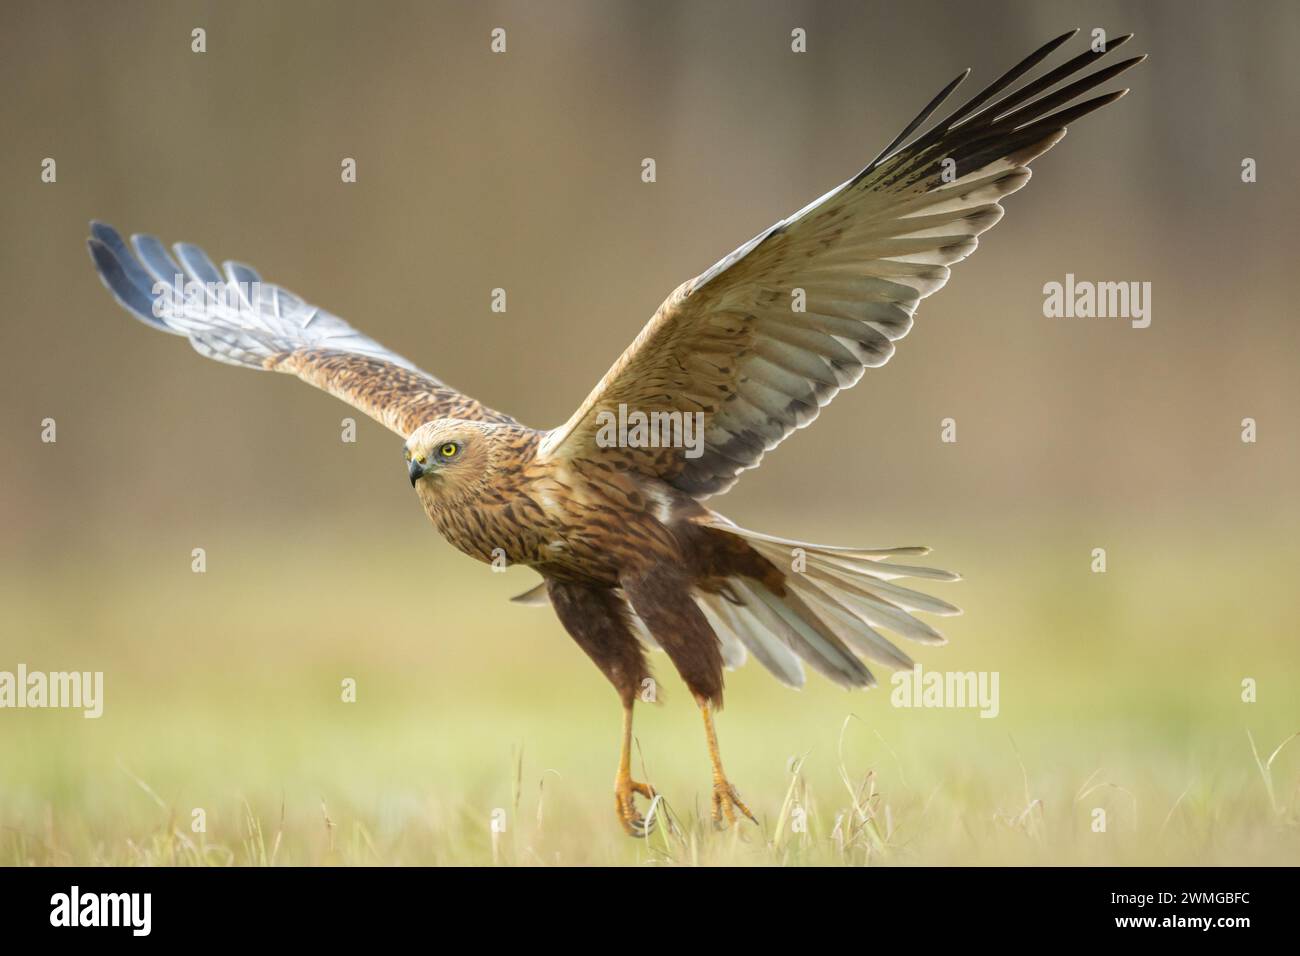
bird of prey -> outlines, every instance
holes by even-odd
[[[646,647],[665,650],[701,710],[712,769],[712,818],[717,827],[754,817],[724,773],[713,716],[723,699],[724,671],[753,655],[785,685],[802,685],[804,663],[846,688],[876,683],[863,658],[897,669],[914,664],[882,631],[927,644],[943,643],[941,634],[914,614],[954,615],[957,607],[896,582],[902,579],[953,581],[957,575],[904,561],[929,549],[836,547],[789,540],[739,527],[703,502],[729,488],[793,431],[809,424],[837,393],[891,358],[921,299],[937,291],[1004,213],[1000,201],[1030,180],[1028,164],[1063,138],[1068,124],[1124,95],[1124,89],[1076,101],[1145,57],[1087,70],[1130,36],[1098,44],[1032,80],[1019,81],[1078,31],[1071,31],[1042,46],[947,117],[920,131],[970,70],[950,82],[881,153],[855,176],[763,232],[672,293],[566,423],[538,431],[459,392],[335,317],[231,261],[220,272],[198,247],[181,243],[171,256],[157,239],[137,234],[129,247],[112,227],[93,222],[89,250],[101,279],[121,304],[153,328],[186,337],[199,353],[230,364],[293,374],[370,415],[402,437],[407,474],[431,522],[454,547],[484,562],[503,558],[539,571],[544,582],[516,601],[550,604],[564,627],[617,690],[624,711],[615,792],[617,816],[629,834],[641,837],[648,829],[635,797],[654,798],[654,788],[631,777],[632,706],[650,678]],[[607,427],[636,415],[700,423],[698,442],[660,442]]]

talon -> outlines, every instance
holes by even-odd
[[[737,823],[736,811],[739,810],[744,816],[757,825],[758,821],[740,797],[734,786],[727,780],[723,770],[712,713],[712,702],[705,697],[696,696],[704,722],[709,754],[713,769],[712,818],[715,829],[722,829],[724,817],[728,827]]]
[[[616,811],[623,826],[628,835],[637,838],[645,838],[653,832],[658,821],[654,817],[647,823],[637,809],[635,803],[635,795],[639,795],[653,801],[657,794],[654,788],[648,784],[627,778],[621,777],[616,780],[615,789]]]
[[[715,828],[724,829],[723,822],[724,818],[728,827],[737,823],[737,810],[757,826],[758,822],[748,807],[740,797],[735,787],[723,777],[714,781],[712,800],[712,817]]]

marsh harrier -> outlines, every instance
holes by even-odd
[[[947,283],[951,266],[974,252],[978,237],[1002,218],[1001,200],[1030,180],[1028,164],[1065,136],[1067,124],[1123,96],[1124,90],[1075,101],[1141,60],[1137,57],[1085,72],[1129,36],[1094,47],[1022,85],[1019,81],[1074,34],[1048,42],[946,118],[921,130],[969,71],[946,86],[880,155],[852,178],[760,234],[672,293],[569,420],[551,430],[536,430],[453,389],[342,321],[231,261],[220,271],[198,247],[178,243],[173,256],[152,236],[134,236],[130,247],[110,226],[93,224],[89,248],[102,280],[122,305],[154,328],[186,337],[200,354],[234,365],[290,373],[367,413],[402,437],[407,474],[430,520],[453,546],[483,562],[504,559],[536,569],[544,581],[521,600],[550,604],[568,632],[616,688],[623,707],[621,750],[615,781],[617,815],[629,833],[642,836],[648,829],[634,799],[655,792],[631,775],[632,709],[650,674],[646,647],[665,650],[701,709],[712,766],[712,817],[719,826],[753,816],[723,772],[712,716],[723,700],[723,672],[752,654],[784,684],[801,685],[806,664],[846,688],[874,684],[863,657],[897,669],[913,663],[882,631],[926,644],[942,643],[941,634],[914,614],[954,615],[958,608],[897,582],[906,579],[954,581],[951,574],[907,561],[925,548],[852,548],[798,542],[740,528],[702,502],[722,492],[866,371],[887,362],[911,326],[918,302]],[[612,423],[672,423],[668,441],[632,440]],[[677,441],[692,423],[697,441]]]

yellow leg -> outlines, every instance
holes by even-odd
[[[737,820],[737,810],[754,823],[758,823],[747,806],[740,798],[734,786],[727,780],[722,765],[713,718],[711,705],[708,700],[697,699],[705,725],[706,738],[713,771],[712,818],[715,826],[721,826],[724,819],[728,825],[735,824]]]
[[[633,704],[629,701],[624,704],[621,752],[615,783],[616,811],[626,832],[632,837],[646,837],[653,828],[653,822],[648,826],[636,808],[634,797],[637,793],[652,801],[656,794],[654,788],[647,784],[634,780],[631,775],[632,716]]]

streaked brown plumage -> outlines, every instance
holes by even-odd
[[[549,431],[537,431],[452,389],[344,323],[232,262],[221,273],[195,246],[176,245],[177,263],[152,237],[134,236],[134,251],[110,227],[93,223],[90,251],[105,283],[122,304],[154,328],[186,336],[200,353],[234,364],[291,373],[364,411],[403,437],[410,479],[431,521],[451,544],[480,561],[528,565],[544,579],[523,601],[551,604],[564,627],[615,687],[623,704],[622,749],[615,782],[618,817],[631,834],[646,832],[634,796],[654,797],[653,788],[630,778],[631,707],[651,677],[645,647],[663,648],[702,710],[713,769],[713,817],[719,823],[750,813],[724,775],[711,716],[722,703],[724,669],[753,654],[784,683],[801,684],[805,662],[844,687],[873,685],[863,657],[906,669],[913,662],[879,633],[882,629],[928,644],[943,638],[913,613],[957,614],[954,606],[894,582],[901,578],[954,580],[954,574],[894,561],[926,548],[850,549],[784,540],[738,528],[701,502],[725,489],[868,368],[883,364],[909,329],[918,301],[946,283],[951,264],[967,256],[1003,212],[998,200],[1025,185],[1028,163],[1061,139],[1067,123],[1119,97],[1122,91],[1067,105],[1143,58],[1127,59],[1051,91],[1129,38],[1120,36],[1101,51],[1090,50],[993,102],[1073,34],[1046,44],[949,117],[911,139],[966,74],[954,81],[863,172],[676,289],[567,423]],[[701,415],[703,440],[698,457],[682,448],[608,442],[608,417],[626,411]],[[205,285],[184,308],[163,300],[176,277]]]

